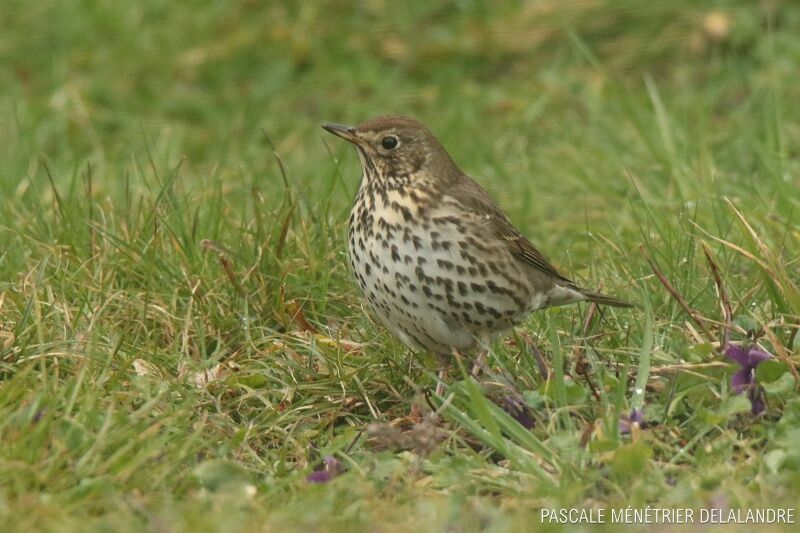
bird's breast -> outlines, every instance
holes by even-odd
[[[425,192],[410,190],[369,191],[362,188],[355,202],[350,220],[349,251],[354,274],[371,307],[396,337],[413,339],[409,345],[447,353],[450,348],[467,349],[474,346],[476,339],[510,327],[521,320],[530,304],[531,297],[529,284],[519,276],[519,270],[503,245],[484,236],[484,223],[444,202],[436,202]]]

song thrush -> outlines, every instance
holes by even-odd
[[[514,225],[479,184],[462,172],[428,128],[410,118],[399,116],[380,116],[354,127],[325,123],[324,129],[356,145],[364,174],[349,219],[349,255],[354,274],[373,311],[389,331],[409,348],[430,350],[440,358],[440,378],[444,377],[451,353],[487,346],[497,335],[521,323],[533,310],[585,301],[620,307],[631,307],[629,302],[579,287],[558,272]],[[440,379],[437,391],[441,391],[444,382]]]

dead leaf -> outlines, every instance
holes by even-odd
[[[153,377],[157,378],[162,379],[162,374],[160,370],[157,366],[150,362],[140,358],[138,358],[133,361],[132,365],[135,373],[139,376],[144,377]]]
[[[318,333],[318,330],[311,324],[307,320],[300,304],[294,299],[286,302],[286,311],[289,316],[291,321],[297,325],[301,330],[313,333]]]
[[[218,363],[209,369],[202,370],[191,375],[190,380],[197,388],[203,388],[214,382],[223,381],[232,374],[240,370],[240,367],[236,363],[230,362]]]

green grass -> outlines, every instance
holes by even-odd
[[[386,529],[521,529],[538,523],[542,507],[792,507],[800,495],[800,402],[797,398],[800,308],[800,8],[791,2],[659,2],[651,6],[628,0],[575,3],[445,2],[433,8],[410,2],[124,2],[6,0],[0,8],[0,456],[0,520],[5,530]],[[423,397],[433,384],[434,360],[407,351],[365,313],[345,257],[345,223],[361,172],[353,149],[318,128],[325,121],[352,123],[389,111],[414,115],[432,128],[462,168],[488,188],[519,227],[564,271],[582,284],[639,302],[636,310],[565,308],[539,313],[493,348],[485,384],[454,377],[447,400]],[[734,365],[718,352],[724,308],[704,248],[718,267],[733,310],[735,342],[752,330],[775,358],[757,369],[768,409],[754,418],[747,397],[729,391]],[[305,480],[326,455],[338,457],[347,472],[320,486]],[[496,405],[509,395],[523,400],[537,423],[529,432]],[[634,408],[643,407],[649,428],[620,435],[617,423]],[[659,281],[648,259],[696,314],[694,320]],[[414,418],[431,405],[442,406],[436,421]],[[539,349],[552,379],[545,379],[533,355]],[[730,24],[715,35],[712,11]]]

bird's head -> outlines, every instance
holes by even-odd
[[[420,179],[430,180],[438,176],[444,176],[455,167],[450,157],[432,133],[425,126],[413,119],[407,117],[390,115],[373,118],[355,127],[329,123],[322,125],[324,129],[354,144],[359,155],[364,172],[368,180],[387,185],[399,185]]]

